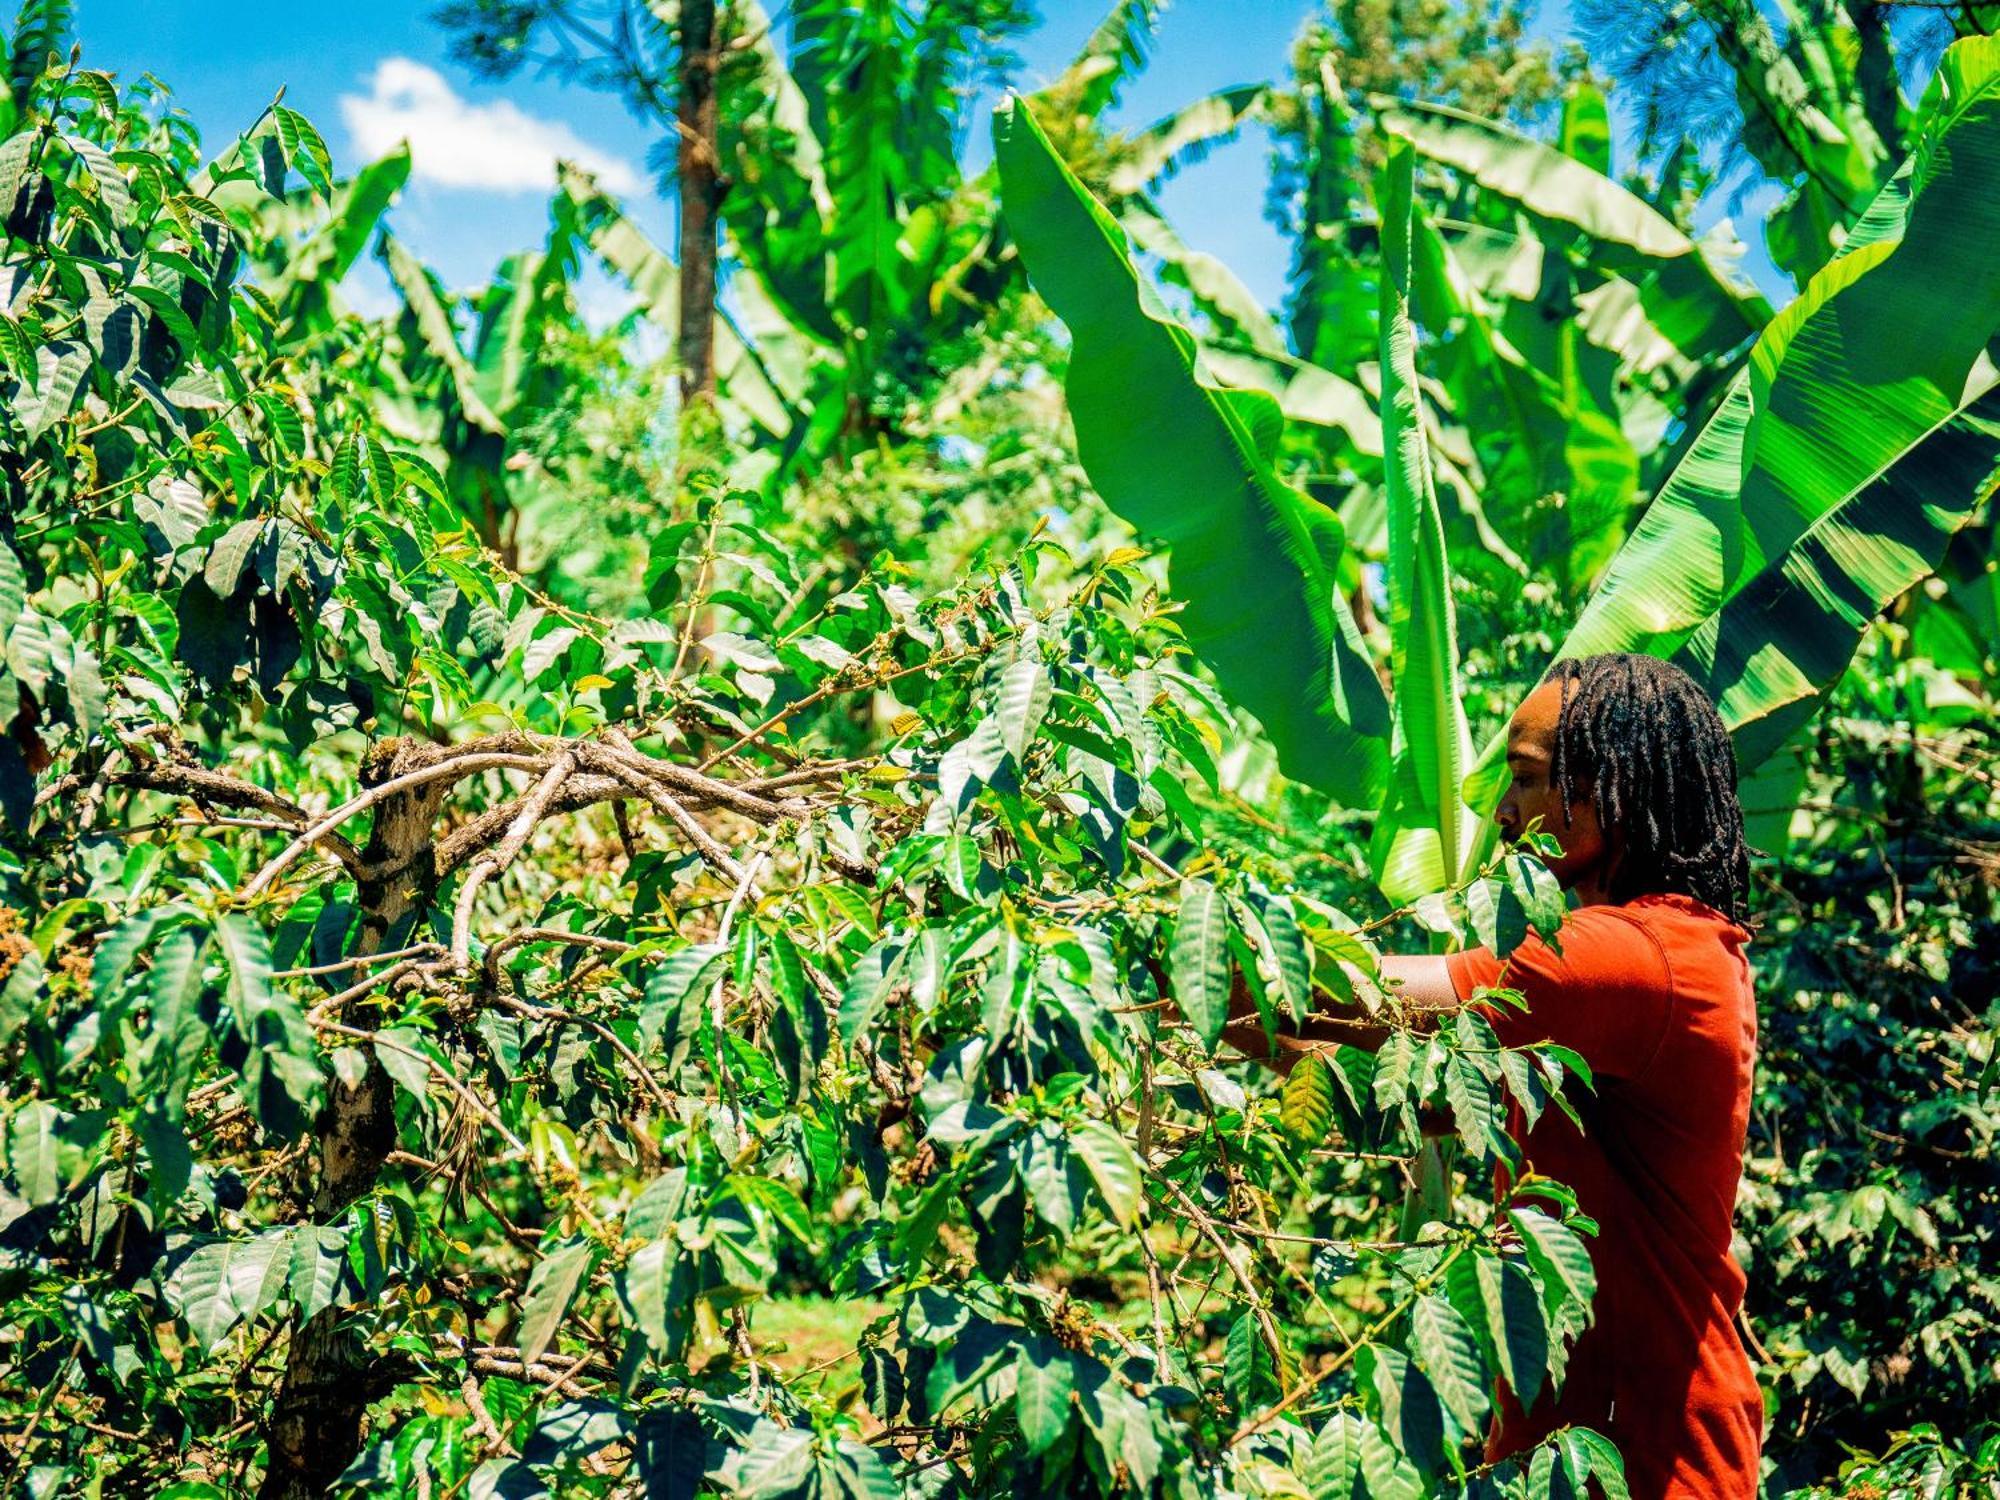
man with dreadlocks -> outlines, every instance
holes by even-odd
[[[1520,991],[1528,1008],[1482,1006],[1504,1045],[1555,1041],[1581,1054],[1595,1074],[1595,1089],[1575,1096],[1584,1131],[1553,1109],[1526,1131],[1517,1108],[1509,1124],[1531,1169],[1573,1187],[1581,1208],[1602,1226],[1590,1249],[1598,1278],[1594,1325],[1576,1342],[1563,1387],[1524,1412],[1506,1391],[1488,1445],[1489,1459],[1524,1451],[1564,1425],[1588,1426],[1611,1436],[1624,1454],[1633,1500],[1733,1500],[1757,1492],[1762,1413],[1760,1394],[1735,1327],[1746,1281],[1731,1252],[1732,1215],[1748,1118],[1756,1027],[1744,923],[1748,866],[1732,748],[1718,713],[1685,672],[1651,657],[1616,654],[1559,662],[1512,716],[1507,735],[1508,786],[1496,820],[1509,842],[1537,823],[1562,846],[1549,866],[1575,903],[1551,944],[1532,936],[1503,962],[1486,950],[1384,959],[1383,976],[1411,1005],[1441,1012],[1476,1003],[1487,988]],[[1254,1057],[1266,1051],[1254,1009],[1240,1010],[1229,1039]],[[1279,1066],[1313,1043],[1281,1038]],[[1355,1041],[1352,1017],[1335,1023],[1341,1041]]]

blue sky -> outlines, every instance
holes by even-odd
[[[583,159],[626,195],[641,224],[667,244],[672,210],[647,184],[645,161],[655,135],[607,96],[523,76],[502,86],[483,85],[448,60],[430,0],[277,0],[80,0],[77,23],[86,63],[130,79],[148,68],[166,82],[214,149],[257,116],[278,90],[319,126],[343,171],[410,134],[416,163],[411,183],[392,213],[396,232],[454,287],[477,287],[503,255],[543,239],[549,161],[554,153]],[[1292,37],[1313,6],[1306,0],[1181,0],[1165,13],[1150,66],[1128,90],[1112,122],[1139,126],[1207,90],[1281,76]],[[1270,305],[1282,297],[1288,252],[1262,214],[1268,141],[1254,128],[1172,179],[1161,196],[1164,209],[1190,244],[1221,257]],[[1105,0],[1044,0],[1041,25],[1020,46],[1029,87],[1058,73],[1103,14]],[[1790,293],[1755,250],[1744,268],[1773,295]],[[372,262],[364,262],[358,300],[387,299],[386,283]],[[1539,25],[1562,30],[1565,0],[1550,0]],[[967,155],[981,161],[989,152],[977,130]],[[614,295],[602,283],[584,288],[586,300]],[[1770,200],[1760,193],[1739,207],[1754,212]]]

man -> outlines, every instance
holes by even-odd
[[[1384,959],[1382,977],[1415,1006],[1446,1013],[1499,986],[1521,991],[1529,1008],[1485,1007],[1504,1045],[1554,1040],[1577,1051],[1595,1072],[1595,1092],[1576,1091],[1584,1132],[1551,1109],[1524,1135],[1517,1110],[1511,1126],[1532,1169],[1571,1185],[1583,1210],[1603,1227],[1591,1246],[1598,1279],[1594,1326],[1578,1339],[1563,1388],[1525,1413],[1505,1392],[1487,1456],[1512,1455],[1571,1423],[1604,1431],[1623,1451],[1633,1500],[1745,1500],[1756,1493],[1763,1403],[1735,1327],[1745,1280],[1731,1253],[1731,1220],[1748,1117],[1756,1027],[1751,978],[1743,955],[1747,860],[1732,748],[1716,710],[1685,672],[1651,657],[1616,654],[1560,662],[1513,716],[1508,732],[1509,783],[1496,820],[1510,842],[1538,821],[1562,846],[1550,868],[1575,901],[1552,946],[1533,936],[1502,963],[1486,950]],[[1253,1056],[1266,1051],[1261,1028],[1240,1015],[1228,1035]],[[1352,1020],[1329,1019],[1325,1035],[1353,1042]],[[1311,1042],[1284,1038],[1278,1062]]]

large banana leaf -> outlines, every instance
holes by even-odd
[[[1709,686],[1733,732],[1746,773],[1801,725],[1849,662],[1863,628],[1878,611],[1935,568],[1952,536],[2000,482],[2000,373],[1993,362],[2000,330],[2000,232],[2000,38],[1961,40],[1945,54],[1932,85],[1919,146],[1791,309],[1769,325],[1742,373],[1618,555],[1558,655],[1628,650],[1674,657]],[[1467,789],[1474,806],[1491,807],[1498,794],[1496,739]]]
[[[1595,242],[1595,261],[1634,280],[1651,322],[1684,352],[1695,358],[1737,348],[1769,318],[1769,305],[1755,291],[1736,282],[1730,263],[1735,246],[1713,238],[1695,241],[1643,199],[1562,150],[1455,108],[1370,96],[1383,128],[1409,141],[1427,157],[1467,174],[1488,190],[1544,219],[1571,225]]]
[[[1393,144],[1377,191],[1383,268],[1380,280],[1381,409],[1388,511],[1387,620],[1392,641],[1393,729],[1390,793],[1376,827],[1371,857],[1384,893],[1395,902],[1407,901],[1450,884],[1466,853],[1473,819],[1461,801],[1460,784],[1472,752],[1460,691],[1450,568],[1421,409],[1410,310],[1414,154],[1406,143]]]
[[[561,316],[568,279],[559,256],[539,251],[523,251],[505,258],[479,299],[471,357],[478,394],[490,411],[513,426],[515,408],[524,400],[541,360],[544,335],[552,315]]]
[[[1165,0],[1116,0],[1104,18],[1092,32],[1057,86],[1076,90],[1079,113],[1092,120],[1116,102],[1120,88],[1143,65]]]
[[[1227,88],[1200,98],[1166,116],[1120,143],[1120,159],[1106,185],[1114,195],[1123,196],[1148,192],[1179,167],[1197,160],[1209,150],[1233,138],[1246,122],[1261,116],[1270,95],[1269,85],[1259,84]]]
[[[505,436],[507,426],[493,413],[479,392],[477,375],[461,345],[454,317],[429,272],[394,236],[385,232],[380,241],[382,260],[410,312],[426,349],[445,367],[465,419],[474,426],[493,434]]]
[[[1613,548],[1638,482],[1640,456],[1611,415],[1600,409],[1576,376],[1582,325],[1572,322],[1556,327],[1545,368],[1528,359],[1493,321],[1484,296],[1448,243],[1417,210],[1411,224],[1411,264],[1419,301],[1434,332],[1456,329],[1457,337],[1441,352],[1438,373],[1450,391],[1460,420],[1477,435],[1487,492],[1482,507],[1484,517],[1536,563],[1554,561],[1561,577],[1591,577]],[[1540,498],[1559,491],[1568,498],[1562,508],[1542,504]]]
[[[1070,173],[1024,105],[1011,99],[995,114],[995,139],[1006,220],[1036,288],[1070,329],[1072,346],[1066,386],[1081,461],[1104,500],[1143,532],[1169,544],[1175,593],[1187,603],[1181,618],[1191,645],[1231,697],[1260,720],[1288,776],[1323,787],[1353,806],[1376,806],[1387,782],[1388,706],[1335,581],[1346,539],[1334,514],[1278,478],[1271,461],[1284,418],[1268,395],[1215,389],[1199,380],[1197,342],[1164,309],[1130,258],[1126,234]]]

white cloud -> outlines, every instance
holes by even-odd
[[[607,190],[626,195],[642,187],[640,176],[628,162],[587,145],[561,122],[535,118],[505,99],[481,104],[460,97],[441,73],[412,59],[393,55],[376,64],[368,95],[342,95],[339,107],[357,155],[370,161],[409,141],[413,177],[443,186],[504,191],[542,190],[554,187],[556,160],[565,158],[593,173]]]

